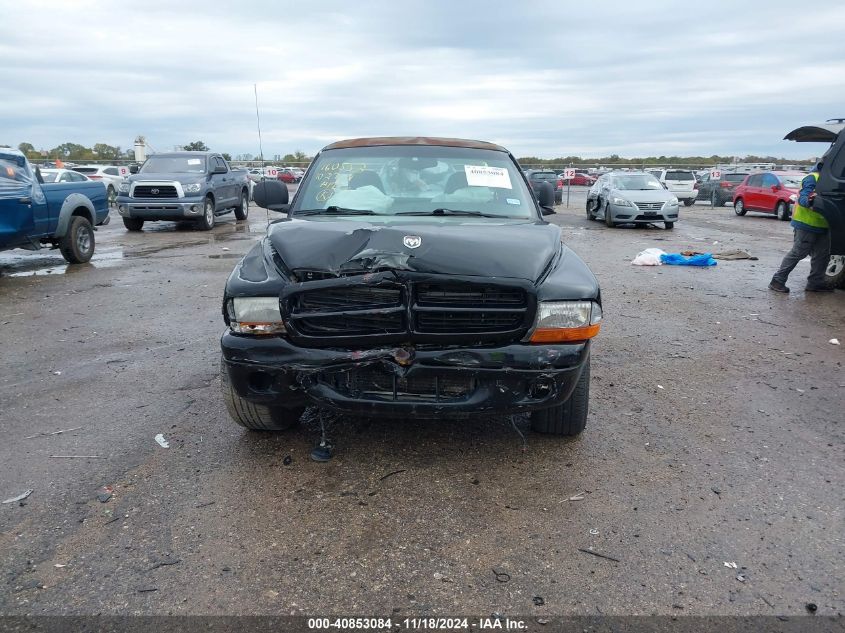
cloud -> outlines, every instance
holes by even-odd
[[[723,0],[688,6],[666,1],[598,1],[584,6],[538,0],[512,3],[432,0],[421,3],[323,1],[318,8],[260,1],[243,8],[233,4],[146,2],[142,4],[0,0],[0,82],[4,93],[0,142],[27,142],[49,148],[66,141],[127,146],[141,133],[160,151],[199,138],[220,151],[258,153],[253,84],[258,86],[265,154],[315,150],[334,139],[366,135],[449,135],[501,142],[518,155],[535,156],[767,154],[801,157],[818,153],[818,148],[779,141],[792,127],[845,114],[839,109],[845,101],[845,43],[837,33],[845,18],[845,8],[830,2],[804,12],[781,0],[747,6]]]

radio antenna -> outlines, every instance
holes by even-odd
[[[263,177],[264,165],[264,161],[262,140],[261,135],[260,120],[258,103],[257,90],[257,84],[254,84],[255,103],[258,135],[260,156],[262,171],[262,175]]]
[[[257,90],[257,84],[254,84],[254,90],[256,114],[257,126],[259,145],[261,168],[261,180],[258,182],[263,182],[265,177],[265,167],[263,151],[263,147],[261,133],[259,112]],[[269,216],[269,209],[265,209],[268,228],[270,223]]]

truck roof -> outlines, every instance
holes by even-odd
[[[9,147],[0,147],[0,153],[10,156],[21,157],[25,158],[25,156],[22,152],[17,149]]]
[[[323,150],[368,147],[402,145],[419,145],[455,147],[490,150],[508,152],[504,147],[488,142],[454,138],[432,137],[366,137],[339,141],[326,146]]]

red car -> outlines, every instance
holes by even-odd
[[[774,214],[783,221],[790,220],[792,206],[797,199],[801,186],[801,182],[807,174],[800,172],[773,171],[752,174],[747,176],[743,182],[734,190],[733,202],[736,215],[745,215],[747,211],[753,211]]]
[[[299,179],[297,177],[293,172],[287,169],[282,169],[278,171],[277,179],[287,184],[292,184],[298,182]]]
[[[592,186],[596,182],[596,178],[588,174],[582,173],[576,173],[574,177],[570,181],[572,185],[588,186]],[[568,181],[564,181],[565,184]]]

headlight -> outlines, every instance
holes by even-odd
[[[119,194],[120,193],[129,193],[130,189],[130,183],[126,182],[121,182],[118,187]]]
[[[535,328],[530,339],[530,343],[549,343],[585,341],[599,334],[602,311],[598,303],[591,301],[558,301],[556,302],[539,302]]]
[[[667,202],[668,206],[677,206],[679,202],[679,200],[675,197],[673,197]]]
[[[797,195],[795,194],[793,194],[789,196],[789,198],[790,202],[795,203],[797,200]]]
[[[631,203],[627,200],[618,196],[614,196],[610,198],[611,204],[618,206],[631,206]]]
[[[189,184],[183,185],[183,191],[186,193],[197,193],[201,191],[202,185],[198,183]]]
[[[227,307],[230,323],[230,329],[234,332],[242,334],[259,335],[271,335],[284,334],[286,331],[281,317],[278,297],[247,297],[243,298],[234,298],[229,301]]]

